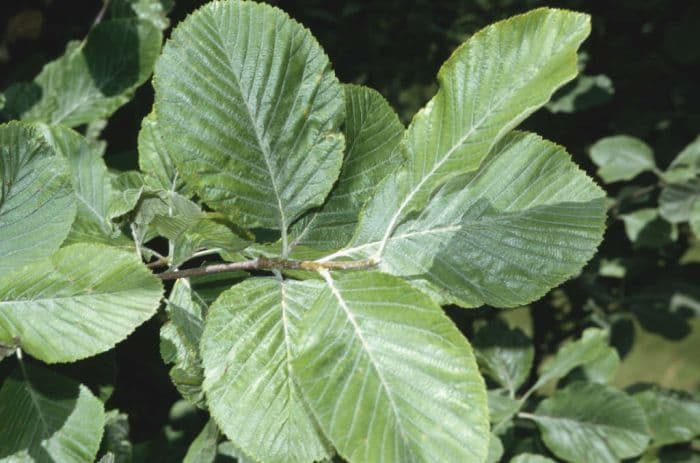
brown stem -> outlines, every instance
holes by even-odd
[[[378,263],[372,259],[353,261],[336,261],[328,262],[302,261],[286,259],[278,259],[262,257],[248,261],[217,264],[207,266],[176,271],[163,272],[156,275],[163,280],[171,280],[181,278],[242,270],[291,270],[295,269],[316,271],[324,269],[329,270],[343,270],[366,269],[374,266]]]

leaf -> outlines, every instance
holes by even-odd
[[[143,175],[137,171],[124,171],[112,176],[111,182],[114,193],[109,208],[109,216],[115,218],[123,215],[133,210],[136,206],[145,188]]]
[[[536,422],[542,434],[542,438],[547,447],[558,457],[570,462],[579,463],[597,462],[604,463],[616,463],[622,459],[634,457],[642,453],[649,442],[648,427],[643,411],[636,401],[623,392],[608,386],[592,383],[574,382],[564,390],[559,390],[550,398],[545,400],[538,406],[532,419]]]
[[[692,180],[700,176],[700,135],[686,147],[685,147],[671,163],[667,170],[664,172],[663,177],[668,183],[682,183],[686,181]]]
[[[520,454],[510,460],[510,463],[556,463],[552,460],[543,456],[534,454]]]
[[[91,29],[86,39],[82,42],[69,44],[64,55],[45,66],[33,83],[41,97],[32,105],[19,113],[24,120],[45,122],[51,124],[61,124],[72,127],[107,117],[130,100],[135,89],[148,79],[160,50],[162,35],[153,25],[128,19],[116,19],[102,22]]]
[[[250,242],[236,235],[230,228],[225,225],[206,218],[202,212],[200,216],[176,216],[170,217],[159,215],[155,217],[152,223],[160,235],[167,238],[173,242],[174,248],[172,259],[172,265],[178,266],[192,256],[196,251],[204,248],[217,249],[226,256],[246,248]]]
[[[554,91],[577,75],[576,50],[590,32],[590,21],[587,15],[567,11],[542,8],[493,24],[478,32],[456,50],[437,73],[440,88],[435,96],[414,118],[407,130],[404,142],[407,161],[400,174],[390,176],[380,186],[373,199],[364,210],[354,242],[358,244],[378,240],[385,243],[399,224],[409,216],[410,212],[423,210],[427,201],[437,189],[454,177],[475,171],[500,139],[529,115],[548,101]]]
[[[663,389],[653,386],[644,386],[633,391],[633,396],[645,412],[651,431],[653,445],[657,447],[689,441],[700,434],[700,401],[686,393]]]
[[[641,247],[658,248],[671,243],[677,239],[678,235],[676,227],[660,217],[658,209],[654,208],[644,208],[628,214],[619,215],[624,223],[627,236],[637,247]]]
[[[619,135],[617,136],[607,137],[597,141],[590,149],[590,157],[599,168],[597,174],[605,183],[611,183],[623,180],[630,180],[643,172],[656,170],[653,151],[648,145],[641,140],[627,135]]]
[[[309,32],[279,9],[258,3],[227,1],[209,3],[192,14],[175,29],[156,67],[154,80],[156,114],[166,150],[172,154],[180,173],[211,208],[228,213],[243,226],[258,226],[285,230],[305,211],[321,204],[338,176],[342,159],[343,137],[338,128],[343,119],[342,90],[321,48]]]
[[[150,114],[144,118],[139,132],[138,139],[139,167],[145,174],[145,183],[155,189],[161,189],[167,191],[173,191],[182,192],[185,188],[182,178],[179,174],[161,136],[160,130],[158,126],[155,110],[152,110]]]
[[[110,205],[114,193],[109,179],[106,165],[100,152],[90,147],[87,140],[79,134],[68,127],[60,125],[50,126],[43,124],[37,124],[50,146],[67,161],[71,180],[77,201],[77,215],[68,238],[68,242],[91,241],[91,235],[102,236],[106,238],[115,238],[120,235],[119,231],[113,226],[109,212]]]
[[[205,375],[204,387],[211,415],[234,445],[254,460],[269,462],[298,462],[317,461],[330,456],[330,451],[302,395],[291,362],[297,352],[299,320],[319,292],[321,283],[317,281],[280,281],[275,278],[250,278],[221,294],[210,308],[201,344]]]
[[[409,279],[413,285],[426,292],[442,303],[454,303],[464,307],[475,307],[485,304],[501,307],[510,307],[525,304],[540,297],[550,289],[576,274],[593,255],[602,238],[606,209],[603,191],[573,163],[563,149],[532,134],[515,132],[505,138],[492,152],[476,172],[452,180],[433,196],[423,212],[399,226],[388,241],[378,266],[381,271]],[[382,241],[354,242],[353,245],[335,254],[360,259],[375,256],[381,249]],[[392,174],[399,190],[403,182],[400,176]],[[377,206],[386,212],[391,206]]]
[[[503,456],[504,450],[503,445],[499,437],[495,434],[491,433],[490,437],[488,453],[486,460],[486,463],[499,463]]]
[[[522,405],[520,400],[508,396],[504,390],[487,390],[490,422],[497,425],[504,421],[509,420],[514,414],[518,412]]]
[[[546,362],[541,370],[540,377],[533,389],[537,389],[549,381],[562,378],[575,368],[582,366],[600,359],[600,357],[606,355],[610,348],[607,343],[607,333],[603,330],[595,328],[588,328],[583,333],[580,339],[565,345],[559,349],[554,357],[547,364]]]
[[[476,332],[473,341],[476,357],[480,367],[484,373],[507,389],[512,397],[528,376],[534,359],[534,348],[531,341],[522,330],[515,328],[511,329],[501,318],[493,318],[483,327]]]
[[[43,368],[29,364],[22,366],[6,379],[0,391],[0,417],[0,461],[17,462],[45,462],[82,463],[94,460],[98,450],[105,420],[103,405],[85,386]]]
[[[107,411],[103,438],[101,446],[100,453],[105,453],[103,459],[108,455],[112,456],[110,461],[114,463],[132,463],[133,449],[132,443],[129,440],[130,427],[127,415],[116,410]]]
[[[612,382],[618,372],[620,365],[620,358],[616,349],[612,347],[609,347],[604,350],[595,358],[582,366],[584,374],[589,381],[598,383],[607,384]]]
[[[67,236],[76,213],[75,199],[72,190],[65,161],[49,147],[37,129],[28,124],[14,122],[0,125],[0,178],[2,182],[0,193],[0,274],[41,259],[50,254],[58,248]]]
[[[326,284],[320,295],[310,306],[300,328],[303,338],[293,366],[303,391],[323,430],[342,457],[351,462],[386,461],[483,461],[486,457],[489,438],[486,392],[470,346],[437,304],[399,278],[373,272],[358,272],[339,275],[324,273]]]
[[[74,361],[109,350],[156,312],[162,293],[162,283],[132,254],[103,245],[89,244],[76,244],[61,249],[50,257],[12,272],[0,275],[0,343],[7,344],[17,338],[22,348],[31,355],[48,363]]]
[[[206,310],[206,305],[192,289],[188,279],[179,279],[175,283],[168,299],[166,311],[169,316],[169,322],[163,325],[160,332],[160,351],[163,361],[167,364],[174,364],[169,372],[171,380],[180,394],[192,404],[203,407],[205,403],[202,385],[204,375],[199,348]]]
[[[201,432],[197,436],[188,449],[187,453],[182,463],[214,463],[217,453],[217,444],[220,434],[218,428],[213,420],[209,420],[205,425]]]
[[[304,217],[294,225],[292,231],[294,240],[292,244],[310,246],[316,249],[336,249],[344,245],[351,239],[361,207],[370,197],[379,182],[397,167],[403,159],[399,147],[404,128],[388,102],[376,90],[356,85],[345,85],[345,138],[347,146],[339,178],[325,203],[320,210]]]
[[[661,216],[673,224],[690,221],[694,210],[698,207],[694,204],[700,202],[700,177],[683,183],[674,183],[668,184],[663,188],[659,197],[659,211]]]
[[[166,30],[169,26],[169,22],[167,14],[175,0],[116,0],[111,3],[110,12],[112,18],[128,18],[135,17],[142,21],[149,22],[154,26],[161,30]]]
[[[553,96],[552,100],[546,106],[548,110],[554,113],[573,113],[598,106],[608,102],[614,93],[614,86],[610,78],[603,74],[597,75],[587,75],[581,74],[575,81],[564,87]]]

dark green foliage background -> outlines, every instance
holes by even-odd
[[[584,45],[586,75],[604,74],[613,82],[614,94],[579,95],[572,113],[554,113],[544,108],[527,120],[524,127],[566,147],[576,162],[594,176],[595,167],[588,158],[588,148],[601,137],[624,133],[644,139],[654,150],[657,164],[663,170],[683,147],[700,133],[700,51],[697,35],[700,30],[700,3],[663,0],[618,0],[613,2],[516,0],[487,0],[436,2],[431,0],[403,1],[399,0],[330,2],[323,0],[270,0],[310,29],[327,52],[341,81],[361,83],[377,89],[391,102],[404,122],[435,93],[435,72],[455,47],[476,30],[495,21],[543,5],[588,12],[593,18],[593,32]],[[610,197],[619,199],[609,218],[609,227],[598,255],[580,275],[527,308],[504,312],[489,309],[448,311],[471,340],[474,326],[499,313],[534,336],[537,362],[553,352],[564,339],[577,338],[586,326],[612,324],[613,342],[624,362],[615,383],[624,386],[641,380],[696,393],[700,390],[700,342],[698,264],[681,265],[678,260],[688,247],[690,234],[682,228],[677,241],[658,247],[637,249],[630,243],[618,214],[657,204],[658,188],[637,196],[633,192],[657,182],[653,174],[645,173],[631,181],[605,186]],[[143,325],[114,351],[58,369],[90,386],[98,395],[112,394],[107,406],[129,414],[132,441],[143,443],[136,451],[143,456],[158,448],[160,461],[177,461],[206,420],[202,413],[184,411],[180,416],[167,415],[178,396],[169,379],[158,350],[158,331],[162,320],[156,318]],[[84,38],[102,5],[93,0],[1,1],[0,10],[6,54],[0,61],[0,90],[17,81],[31,80],[46,62],[62,54],[67,40]],[[147,84],[138,90],[134,99],[111,117],[102,137],[109,143],[106,158],[109,166],[124,169],[137,167],[136,137],[142,119],[149,113],[153,99],[153,89]],[[8,26],[18,14],[29,9],[38,10],[43,18],[38,37],[28,37]],[[597,273],[602,260],[620,259],[626,270],[625,278],[605,278]],[[190,0],[178,0],[170,17],[174,25],[203,2]],[[679,292],[689,297],[691,303],[672,312],[671,297]],[[13,360],[0,363],[0,378],[14,367]],[[168,442],[168,455],[161,454]]]

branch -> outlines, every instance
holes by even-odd
[[[353,261],[340,261],[328,262],[304,261],[285,259],[278,259],[261,257],[248,261],[217,264],[207,266],[176,271],[163,272],[156,275],[163,280],[170,280],[195,276],[243,270],[308,270],[313,271],[324,270],[354,270],[370,268],[376,266],[378,262],[373,259],[369,259]]]

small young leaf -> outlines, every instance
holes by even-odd
[[[483,372],[508,390],[512,396],[527,378],[531,368],[534,355],[534,348],[530,339],[518,328],[510,329],[504,321],[499,318],[493,318],[488,324],[477,331],[473,341],[477,360]]]
[[[501,390],[488,390],[488,397],[489,415],[491,423],[498,424],[509,419],[520,409],[522,403],[518,400],[509,396],[507,391]]]
[[[681,183],[672,183],[665,186],[662,191],[659,197],[659,209],[661,216],[673,224],[690,221],[695,207],[696,203],[700,202],[700,176],[696,179]]]
[[[342,88],[330,67],[327,57],[310,32],[278,9],[262,3],[230,1],[210,2],[192,14],[175,28],[156,67],[154,80],[156,113],[165,148],[174,158],[179,171],[209,206],[229,214],[245,226],[259,226],[286,230],[303,212],[322,203],[338,176],[342,159],[343,137],[338,128],[343,119]]]
[[[676,240],[678,235],[676,227],[672,224],[659,217],[659,213],[658,209],[652,208],[644,208],[628,214],[624,214],[620,216],[624,223],[627,236],[636,246],[641,247],[659,248]]]
[[[275,278],[252,278],[234,286],[219,297],[210,308],[201,344],[205,373],[204,387],[210,412],[228,438],[242,451],[256,460],[273,463],[318,461],[330,456],[330,450],[302,396],[291,363],[298,350],[296,340],[299,329],[299,320],[315,299],[321,287],[321,283],[313,280],[301,282],[291,280],[281,281]]]
[[[664,173],[664,179],[670,183],[682,183],[696,178],[700,176],[700,135],[680,152]]]
[[[621,459],[635,457],[644,451],[649,441],[649,432],[644,412],[634,399],[622,392],[609,386],[592,383],[574,382],[565,389],[556,391],[553,396],[540,404],[532,418],[537,424],[542,434],[543,441],[554,454],[567,461],[574,463],[588,463],[593,461],[603,463],[616,463]]]
[[[324,273],[326,283],[321,294],[310,306],[302,322],[303,341],[293,365],[302,389],[322,428],[341,456],[350,462],[387,461],[433,462],[438,461],[483,461],[486,457],[489,439],[486,392],[470,346],[438,305],[404,281],[393,276],[372,272],[359,272],[340,275]]]
[[[0,275],[0,343],[13,346],[16,339],[22,348],[35,357],[49,363],[74,361],[100,353],[110,349],[156,312],[162,293],[162,283],[132,254],[107,246],[92,244],[76,244],[61,249],[50,257],[11,272]]]
[[[0,391],[0,460],[11,462],[45,462],[82,463],[94,461],[99,447],[105,423],[105,415],[102,403],[83,385],[40,367],[29,364],[23,365],[6,379]]]
[[[202,389],[202,383],[204,375],[199,349],[205,314],[206,306],[192,290],[189,280],[180,278],[174,285],[165,308],[171,320],[162,326],[160,333],[160,348],[161,356],[166,364],[174,364],[169,373],[175,387],[186,400],[200,407],[204,407],[204,393]]]
[[[202,430],[191,444],[182,463],[214,463],[218,451],[217,443],[219,439],[220,433],[216,424],[213,420],[209,420]]]
[[[363,204],[370,198],[378,183],[397,167],[403,159],[399,148],[404,129],[397,116],[386,100],[376,91],[369,88],[356,85],[345,85],[345,136],[347,147],[338,181],[320,210],[304,217],[295,224],[292,230],[294,246],[299,245],[311,246],[315,249],[336,249],[346,244],[351,238],[356,225],[359,212]]]
[[[28,124],[14,122],[0,125],[0,179],[2,183],[0,193],[0,274],[41,259],[55,251],[65,239],[68,234],[76,214],[76,206],[65,160],[49,146],[36,128]]]
[[[499,437],[493,433],[491,433],[490,437],[488,453],[486,460],[486,463],[499,463],[503,455],[504,451],[503,445]]]
[[[599,166],[597,174],[605,183],[611,183],[623,180],[630,180],[642,172],[656,169],[653,151],[646,143],[636,138],[624,135],[620,135],[600,139],[590,149],[590,156],[594,163]]]
[[[688,394],[649,386],[634,389],[633,396],[644,410],[652,433],[652,444],[657,447],[689,441],[700,434],[700,402]]]
[[[607,335],[605,331],[597,328],[589,328],[584,331],[580,339],[563,346],[559,350],[551,361],[545,363],[535,387],[539,387],[552,380],[559,379],[565,376],[573,369],[587,364],[596,360],[607,353],[610,349],[607,343]]]

